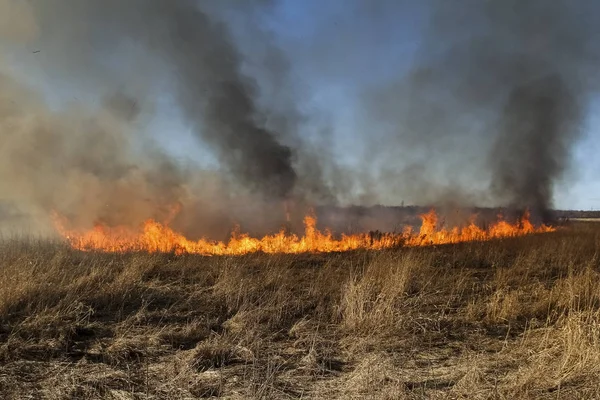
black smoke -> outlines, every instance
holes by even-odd
[[[555,179],[560,176],[568,165],[569,150],[578,137],[580,130],[578,125],[581,112],[578,98],[571,94],[559,74],[528,82],[513,89],[509,95],[502,119],[502,134],[498,135],[494,144],[494,153],[489,157],[493,167],[494,178],[492,188],[495,194],[508,200],[508,206],[521,210],[528,208],[539,214],[541,218],[547,221],[550,217],[551,201]]]
[[[186,117],[194,126],[194,132],[215,149],[224,163],[242,183],[255,187],[267,196],[284,198],[290,195],[296,180],[296,174],[292,166],[292,152],[290,148],[282,144],[276,134],[260,124],[261,116],[256,103],[256,82],[242,73],[242,58],[225,25],[212,20],[200,7],[201,3],[183,0],[175,1],[147,0],[136,2],[135,12],[139,19],[122,21],[124,30],[137,40],[148,43],[151,49],[158,52],[169,61],[177,77],[177,96]],[[115,14],[120,12],[121,5],[114,8]]]
[[[556,185],[569,170],[573,146],[580,140],[587,106],[598,85],[599,6],[584,0],[475,0],[373,1],[350,0],[339,7],[310,32],[279,47],[261,17],[278,8],[278,1],[218,2],[191,0],[58,0],[33,2],[0,0],[0,11],[13,13],[0,20],[2,54],[17,55],[25,71],[17,73],[0,57],[1,181],[1,197],[32,205],[46,213],[55,210],[86,216],[85,222],[98,218],[134,224],[156,213],[168,215],[170,204],[183,204],[186,228],[229,227],[249,216],[258,231],[268,218],[269,228],[281,226],[282,200],[298,205],[321,203],[389,204],[484,205],[529,208],[543,217],[551,207]],[[180,164],[144,135],[144,124],[165,96],[170,97],[199,144],[208,147],[220,166],[215,174]],[[343,93],[358,105],[342,128],[327,124],[342,106],[335,103],[317,110],[310,101],[319,84],[297,81],[300,71],[310,71],[303,78],[347,89]],[[56,110],[38,88],[41,80],[86,95]],[[411,56],[391,58],[399,43],[389,35],[414,20],[419,20],[399,36],[416,43]],[[38,64],[43,77],[26,83],[29,66]],[[329,12],[323,3],[309,2],[314,11]],[[174,132],[162,132],[163,140],[180,141]],[[343,168],[335,159],[345,150]],[[302,136],[309,130],[314,134],[311,143]],[[198,235],[210,233],[198,228]]]
[[[255,188],[267,196],[284,198],[290,195],[296,180],[296,174],[292,165],[292,150],[281,143],[280,138],[261,124],[261,115],[256,103],[257,82],[242,72],[242,57],[226,26],[203,11],[201,2],[186,0],[169,1],[153,0],[95,2],[99,12],[91,14],[89,8],[87,15],[96,24],[115,27],[122,35],[142,44],[166,63],[173,73],[178,101],[185,116],[202,142],[210,145],[227,168],[244,184]]]
[[[297,179],[293,165],[293,150],[282,142],[283,135],[270,130],[264,125],[265,115],[256,102],[259,92],[257,81],[243,72],[243,57],[231,35],[229,27],[220,19],[215,7],[209,3],[190,0],[163,1],[159,0],[106,1],[84,0],[74,3],[67,0],[31,3],[31,11],[37,31],[60,42],[47,47],[43,55],[53,68],[67,71],[69,80],[92,86],[93,90],[118,83],[127,87],[138,75],[147,77],[143,85],[152,86],[155,81],[166,78],[183,115],[202,145],[208,145],[219,159],[222,165],[241,185],[254,189],[268,198],[284,198],[290,195]],[[138,61],[130,71],[103,71],[100,66],[123,45],[133,48],[146,58],[142,61]],[[255,2],[257,6],[269,6],[264,2]],[[127,54],[121,54],[117,57],[127,59]],[[252,10],[251,2],[244,7]]]
[[[459,1],[430,1],[422,3],[429,15],[411,70],[373,90],[368,89],[365,104],[373,116],[381,120],[384,133],[382,140],[389,147],[377,146],[391,162],[387,177],[396,180],[398,186],[408,188],[419,201],[434,202],[470,198],[473,203],[526,208],[544,216],[553,205],[553,191],[570,167],[571,151],[582,135],[585,113],[591,94],[597,91],[600,30],[596,22],[600,9],[593,1],[493,0],[487,1],[463,0]],[[386,12],[401,11],[393,5],[389,5]],[[406,163],[392,163],[401,154]]]
[[[38,216],[58,212],[79,225],[89,225],[94,222],[135,226],[146,218],[165,219],[178,204],[186,204],[195,221],[184,221],[195,235],[212,235],[231,228],[234,223],[245,222],[252,226],[263,224],[271,230],[279,227],[284,213],[268,219],[264,214],[291,196],[297,181],[293,149],[283,142],[296,134],[290,130],[276,132],[267,125],[265,111],[258,103],[260,92],[258,83],[244,71],[244,57],[222,17],[225,6],[189,0],[163,1],[159,0],[105,1],[88,0],[14,3],[10,0],[0,0],[0,9],[13,12],[1,28],[0,44],[20,55],[28,47],[40,48],[24,64],[40,64],[47,82],[61,82],[56,87],[75,88],[88,97],[75,98],[58,110],[53,109],[35,85],[5,68],[4,60],[0,59],[0,119],[2,151],[0,200],[14,202],[23,212]],[[173,98],[186,122],[202,147],[207,145],[220,163],[219,177],[190,165],[183,165],[170,157],[143,132],[145,120],[156,110],[153,97],[166,95]],[[242,8],[250,20],[255,7],[271,7],[267,1],[245,2]],[[285,75],[286,64],[270,64],[270,75]],[[180,141],[178,134],[162,132],[164,140]],[[285,126],[286,114],[278,117]]]

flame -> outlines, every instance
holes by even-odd
[[[456,243],[470,241],[485,241],[500,238],[522,236],[528,234],[550,232],[556,229],[545,225],[536,228],[530,221],[528,211],[514,225],[501,218],[487,229],[479,228],[472,218],[469,224],[462,228],[447,229],[438,227],[438,217],[434,209],[425,214],[421,215],[422,225],[418,233],[414,233],[411,227],[407,227],[402,233],[364,234],[341,235],[338,239],[327,230],[322,232],[316,228],[317,220],[311,213],[304,218],[305,233],[302,237],[286,233],[284,228],[277,233],[259,238],[254,238],[236,228],[228,242],[213,241],[204,239],[194,241],[175,231],[166,224],[148,219],[138,231],[123,227],[110,228],[99,224],[87,231],[79,231],[66,228],[66,221],[58,215],[54,216],[55,228],[73,248],[86,251],[123,252],[132,251],[169,252],[173,251],[178,254],[227,255],[239,255],[256,252],[279,253],[337,252],[361,249],[370,249],[377,250],[402,246],[421,246]]]

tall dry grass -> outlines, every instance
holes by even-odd
[[[29,239],[6,239],[0,242],[0,398],[95,399],[271,398],[376,399],[464,398],[486,399],[524,398],[600,398],[600,225],[580,223],[554,233],[492,242],[384,251],[318,255],[251,255],[240,257],[208,257],[142,253],[110,254],[77,252],[60,243]]]

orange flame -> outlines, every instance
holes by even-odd
[[[409,226],[402,233],[342,235],[337,239],[327,230],[320,232],[316,226],[316,217],[307,214],[304,219],[305,232],[302,237],[286,233],[284,229],[275,234],[257,238],[235,231],[228,242],[213,241],[204,239],[193,241],[176,232],[166,225],[153,220],[147,220],[139,232],[124,227],[110,228],[99,224],[90,230],[82,232],[65,228],[65,220],[55,215],[55,227],[73,248],[86,251],[124,252],[129,251],[167,252],[173,251],[178,254],[227,255],[239,255],[256,252],[279,253],[337,252],[361,249],[371,249],[375,250],[403,246],[420,246],[455,243],[470,241],[485,241],[498,238],[522,236],[529,234],[555,231],[555,228],[543,225],[535,229],[530,220],[527,212],[515,225],[500,219],[487,229],[483,229],[474,224],[474,218],[466,227],[452,229],[438,228],[438,215],[433,210],[420,216],[423,223],[417,235]]]

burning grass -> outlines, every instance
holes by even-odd
[[[153,220],[146,221],[139,232],[127,227],[108,227],[99,223],[92,230],[83,231],[70,229],[66,220],[57,215],[55,219],[55,225],[58,232],[74,248],[80,250],[97,250],[111,252],[144,251],[153,252],[174,252],[178,254],[223,255],[240,255],[259,252],[271,254],[278,253],[319,253],[361,250],[379,250],[405,246],[412,247],[473,241],[485,241],[500,238],[522,236],[530,234],[552,232],[554,228],[547,226],[534,227],[527,212],[516,222],[512,224],[500,218],[486,229],[476,226],[474,217],[465,227],[448,229],[439,225],[435,209],[421,216],[422,223],[418,234],[408,227],[401,233],[374,234],[370,233],[348,235],[342,234],[338,239],[329,231],[322,232],[318,230],[316,217],[308,215],[304,218],[305,232],[303,238],[288,233],[283,229],[277,234],[256,238],[235,231],[228,242],[211,241],[203,239],[194,242],[166,225]]]
[[[549,234],[435,246],[323,254],[260,254],[208,257],[194,254],[78,251],[65,244],[30,240],[6,240],[0,244],[0,398],[181,399],[216,397],[236,398],[397,399],[446,398],[500,399],[509,398],[598,398],[600,373],[600,259],[600,227],[596,224],[579,223]]]

